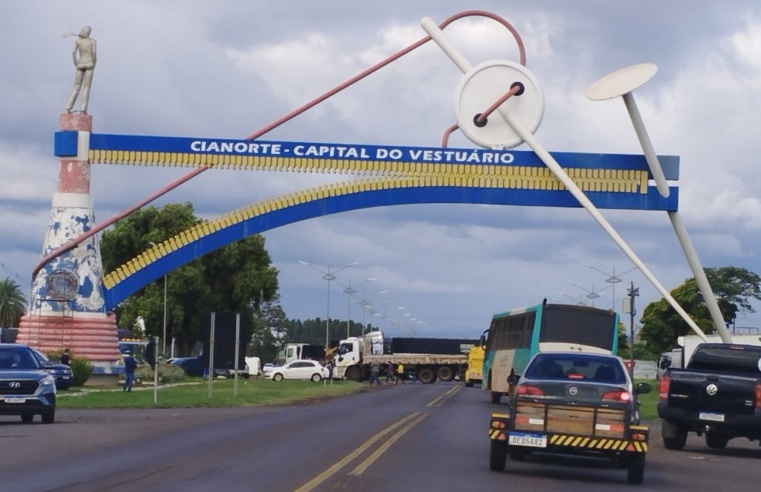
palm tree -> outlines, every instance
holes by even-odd
[[[19,320],[26,312],[26,304],[27,300],[20,287],[17,283],[9,278],[0,282],[0,327],[17,327]]]

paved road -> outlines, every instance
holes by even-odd
[[[630,490],[625,471],[594,461],[545,456],[518,463],[508,462],[508,472],[495,473],[488,471],[488,443],[485,432],[490,414],[496,408],[482,391],[456,384],[377,386],[372,391],[310,405],[255,409],[105,410],[59,410],[55,425],[21,425],[16,418],[0,418],[0,489],[12,491],[215,491],[354,491],[435,492],[509,489],[539,491],[591,491]],[[760,452],[758,444],[736,439],[724,452],[709,451],[701,440],[692,436],[684,452],[665,451],[655,431],[642,490],[751,490],[756,488]]]

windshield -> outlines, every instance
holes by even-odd
[[[23,369],[30,370],[39,369],[40,365],[29,348],[25,346],[7,346],[3,347],[0,347],[0,370],[14,370]]]
[[[537,355],[526,369],[525,377],[529,379],[583,380],[602,383],[621,384],[627,381],[625,370],[616,358],[577,354],[545,353]]]

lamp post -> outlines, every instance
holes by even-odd
[[[163,324],[162,347],[162,355],[166,360],[166,342],[167,320],[167,274],[164,274],[164,287],[163,310]],[[157,247],[157,244],[153,242],[149,242],[153,247]]]
[[[377,277],[372,277],[360,282],[352,287],[351,280],[350,278],[348,287],[344,286],[343,292],[347,294],[348,299],[347,322],[347,339],[350,335],[350,318],[351,298],[352,294],[357,293],[356,287],[368,282],[377,280]]]
[[[625,274],[637,269],[637,267],[633,267],[618,275],[616,275],[616,270],[614,265],[613,270],[612,274],[599,269],[591,265],[585,265],[590,268],[602,273],[607,276],[606,282],[612,284],[612,308],[615,312],[616,308],[615,299],[615,285],[622,282],[621,276],[625,275]]]
[[[586,297],[591,300],[592,307],[595,307],[594,300],[601,297],[598,293],[612,286],[609,286],[599,290],[595,290],[593,283],[591,291],[575,283],[569,282],[569,284],[573,285],[587,292]]]
[[[630,334],[629,338],[630,350],[630,372],[633,376],[634,358],[634,318],[637,313],[635,303],[635,298],[639,296],[639,288],[635,288],[633,282],[631,282],[631,288],[626,290],[629,295],[624,299],[624,307],[623,311],[630,314]]]
[[[363,307],[362,314],[362,326],[363,336],[365,333],[365,311],[367,311],[371,314],[375,314],[375,310],[372,308],[371,304],[365,297],[363,292],[363,297],[361,301],[356,302]],[[386,294],[390,292],[389,290],[382,290],[376,294]]]
[[[326,272],[317,267],[305,261],[299,260],[299,263],[310,267],[323,274],[322,278],[327,281],[327,297],[326,320],[326,331],[325,348],[329,348],[329,327],[330,319],[329,315],[330,301],[330,282],[337,278],[335,274],[345,269],[358,264],[358,262],[353,262],[333,271],[329,264]]]

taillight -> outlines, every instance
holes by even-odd
[[[761,408],[761,382],[757,382],[755,386],[755,408]]]
[[[534,386],[527,385],[523,384],[525,385],[520,385],[516,387],[515,394],[519,396],[521,395],[532,396],[543,396],[544,392],[539,388]]]
[[[602,397],[602,401],[606,401],[627,402],[631,400],[631,395],[628,391],[622,390],[614,390],[616,391],[611,391],[603,393]]]
[[[659,400],[667,400],[669,391],[670,381],[670,377],[665,375],[661,379],[658,384],[658,394]],[[758,406],[758,390],[759,392],[758,386],[756,386],[756,400]]]

